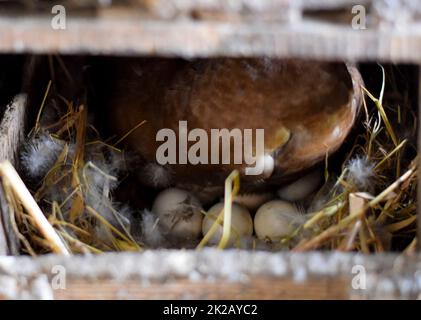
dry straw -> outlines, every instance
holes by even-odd
[[[408,244],[403,250],[408,253],[414,250],[415,244],[417,160],[408,158],[407,149],[412,147],[406,138],[395,131],[395,126],[406,127],[407,131],[415,132],[415,116],[406,110],[406,106],[398,106],[396,116],[390,118],[383,104],[384,82],[378,99],[366,89],[361,88],[376,109],[370,118],[366,101],[364,101],[365,114],[364,127],[348,153],[339,172],[332,170],[326,156],[325,169],[326,183],[314,197],[307,210],[305,222],[277,244],[271,244],[273,248],[284,248],[299,251],[319,249],[369,252],[382,252],[390,249],[390,237],[405,236]],[[49,83],[34,129],[30,132],[30,139],[43,134],[52,144],[60,146],[50,169],[45,172],[31,194],[10,163],[0,163],[0,173],[11,217],[24,251],[33,255],[50,251],[63,254],[76,253],[100,253],[104,251],[142,250],[142,245],[131,232],[120,209],[111,200],[111,186],[116,183],[117,177],[97,166],[86,157],[88,148],[99,146],[108,152],[125,153],[116,146],[135,130],[141,130],[142,122],[114,143],[86,135],[88,130],[97,132],[87,121],[87,108],[82,105],[76,108],[70,102],[63,100],[65,112],[58,120],[47,125],[41,124],[42,113],[46,111],[48,98],[51,88]],[[197,248],[204,247],[220,225],[224,227],[218,248],[226,249],[231,233],[231,218],[232,200],[240,189],[239,173],[235,171],[230,174],[225,183],[225,194],[224,207],[209,231],[200,242]],[[56,188],[62,195],[62,199],[51,201],[48,195]],[[102,182],[100,190],[93,178],[88,174],[90,169]]]

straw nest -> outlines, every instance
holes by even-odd
[[[120,144],[134,130],[142,130],[142,122],[122,137],[104,140],[88,120],[87,105],[74,105],[51,90],[49,84],[35,123],[21,154],[22,175],[26,183],[22,181],[12,167],[6,163],[0,164],[0,172],[3,177],[3,186],[13,223],[13,227],[19,238],[24,252],[33,255],[49,252],[69,254],[74,253],[99,253],[107,251],[141,250],[147,246],[141,235],[152,230],[137,230],[136,225],[142,226],[140,213],[113,199],[113,193],[127,174],[127,159],[125,151],[118,148]],[[252,240],[249,249],[256,248],[259,241],[263,241],[269,250],[291,249],[297,251],[320,249],[332,249],[348,251],[378,252],[396,249],[411,252],[415,246],[417,161],[415,139],[417,121],[405,94],[399,94],[397,99],[384,96],[384,90],[387,80],[383,80],[381,92],[377,96],[362,87],[365,99],[361,122],[349,147],[343,147],[335,160],[340,159],[341,165],[331,162],[331,158],[326,158],[324,169],[324,184],[306,203],[302,221],[290,234],[277,241]],[[219,225],[223,225],[222,237],[217,246],[225,249],[232,232],[230,220],[232,199],[241,189],[238,172],[234,171],[226,178],[224,208],[215,220],[214,225],[197,244],[198,250],[207,244]],[[48,102],[54,97],[56,102],[54,110]],[[233,246],[241,247],[241,240]]]

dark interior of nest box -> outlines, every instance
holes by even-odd
[[[104,96],[109,96],[113,91],[111,83],[118,82],[113,71],[120,64],[136,58],[92,56],[45,56],[1,55],[0,60],[0,108],[2,115],[6,105],[12,100],[14,95],[23,92],[28,93],[27,116],[26,128],[22,128],[26,136],[33,128],[50,79],[53,91],[77,105],[83,104],[88,107],[89,119],[104,139],[113,135],[107,126],[105,118],[108,111],[104,107],[105,103]],[[407,139],[407,147],[401,150],[405,159],[414,159],[416,155],[416,127],[418,95],[418,75],[419,71],[417,65],[391,64],[382,64],[386,73],[384,99],[385,110],[390,118],[394,120],[403,117],[403,113],[411,113],[412,122],[407,124],[405,133],[400,131],[397,134]],[[119,185],[113,193],[115,201],[126,203],[136,211],[146,209],[150,210],[155,197],[162,189],[139,185],[135,176],[136,166],[133,166],[126,177]],[[347,156],[364,130],[363,125],[364,110],[362,111],[352,130],[340,148],[328,158],[330,174],[340,173]],[[382,74],[380,66],[375,62],[366,62],[358,64],[365,86],[369,92],[378,98],[382,85]],[[411,243],[415,233],[415,227],[412,223],[401,234],[393,236],[390,247],[385,250],[402,251]],[[31,188],[34,184],[27,176],[20,163],[17,163],[18,171]],[[155,64],[167,58],[145,58],[138,58],[151,64]],[[368,111],[371,115],[376,106],[366,97]],[[207,204],[204,209],[207,210],[212,204]],[[48,103],[43,108],[52,107]],[[402,163],[401,166],[408,166],[408,163]]]

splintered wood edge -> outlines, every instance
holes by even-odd
[[[405,299],[421,298],[421,255],[401,256],[393,254],[383,254],[368,256],[340,252],[276,253],[235,250],[221,250],[206,248],[201,251],[187,250],[164,250],[146,251],[139,253],[111,253],[95,256],[77,256],[67,257],[55,255],[49,255],[33,258],[25,256],[17,257],[0,257],[0,283],[8,283],[9,287],[0,286],[0,297],[5,298],[108,299],[279,299],[332,299],[401,298]]]
[[[0,162],[7,160],[16,165],[18,157],[18,149],[24,139],[24,134],[26,114],[26,101],[27,99],[25,94],[19,94],[14,99],[5,109],[4,113],[0,122]],[[9,213],[4,198],[3,187],[0,191],[1,204],[0,211],[0,255],[13,254],[18,254],[19,250],[19,241],[12,231],[12,228],[9,222]]]
[[[9,160],[13,165],[17,165],[18,149],[24,139],[24,134],[26,115],[26,104],[27,98],[26,94],[18,94],[6,108],[0,122],[0,161]]]

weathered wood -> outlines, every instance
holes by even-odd
[[[5,298],[20,298],[25,297],[67,299],[71,298],[86,299],[211,299],[284,299],[307,298],[334,299],[399,298],[406,299],[421,298],[421,256],[406,257],[393,254],[365,255],[335,252],[325,253],[318,252],[302,253],[276,253],[229,250],[204,249],[203,251],[167,250],[146,251],[142,253],[112,253],[95,256],[78,256],[68,257],[48,255],[37,258],[25,257],[0,257],[0,283],[9,283],[8,288],[0,285],[0,297]],[[357,288],[354,278],[359,272],[366,272],[361,288]],[[53,290],[52,283],[57,286]]]
[[[8,160],[15,166],[18,155],[18,149],[23,141],[24,137],[25,122],[26,116],[26,94],[19,94],[14,99],[7,107],[0,122],[0,161]]]
[[[7,106],[2,119],[0,122],[0,161],[4,160],[8,160],[15,164],[18,156],[18,149],[24,138],[24,133],[26,113],[26,95],[21,94],[15,97],[13,101]],[[3,187],[0,187],[0,255],[17,255],[19,252],[19,242],[12,228],[10,220],[10,213],[4,197]]]
[[[143,300],[150,299],[168,299],[172,300],[187,299],[252,300],[281,299],[315,299],[319,300],[332,299],[349,299],[346,280],[339,278],[310,279],[300,284],[290,279],[267,277],[254,277],[245,283],[221,281],[215,281],[195,282],[184,279],[177,279],[164,283],[152,283],[144,286],[133,280],[117,281],[110,279],[102,279],[98,281],[92,281],[80,279],[73,279],[69,282],[67,290],[57,290],[54,294],[54,298],[58,300],[79,299],[139,299]]]
[[[350,20],[345,23],[334,23],[327,19],[303,15],[306,10],[314,11],[318,8],[337,8],[340,4],[349,10],[354,1],[341,1],[335,5],[333,1],[323,1],[318,5],[313,1],[302,1],[297,4],[293,1],[239,1],[238,5],[231,1],[172,1],[142,1],[144,8],[125,8],[99,9],[95,16],[84,16],[68,12],[66,30],[54,30],[51,26],[52,15],[48,11],[45,15],[27,14],[24,19],[5,14],[0,17],[0,52],[74,53],[136,55],[193,56],[209,57],[218,55],[233,56],[253,56],[262,55],[282,57],[294,56],[308,58],[418,62],[421,49],[421,30],[420,9],[412,9],[408,1],[399,1],[403,4],[395,10],[388,1],[367,1],[367,30],[353,30]],[[200,12],[213,12],[210,19],[201,19]],[[395,13],[396,21],[390,15],[390,11]]]

